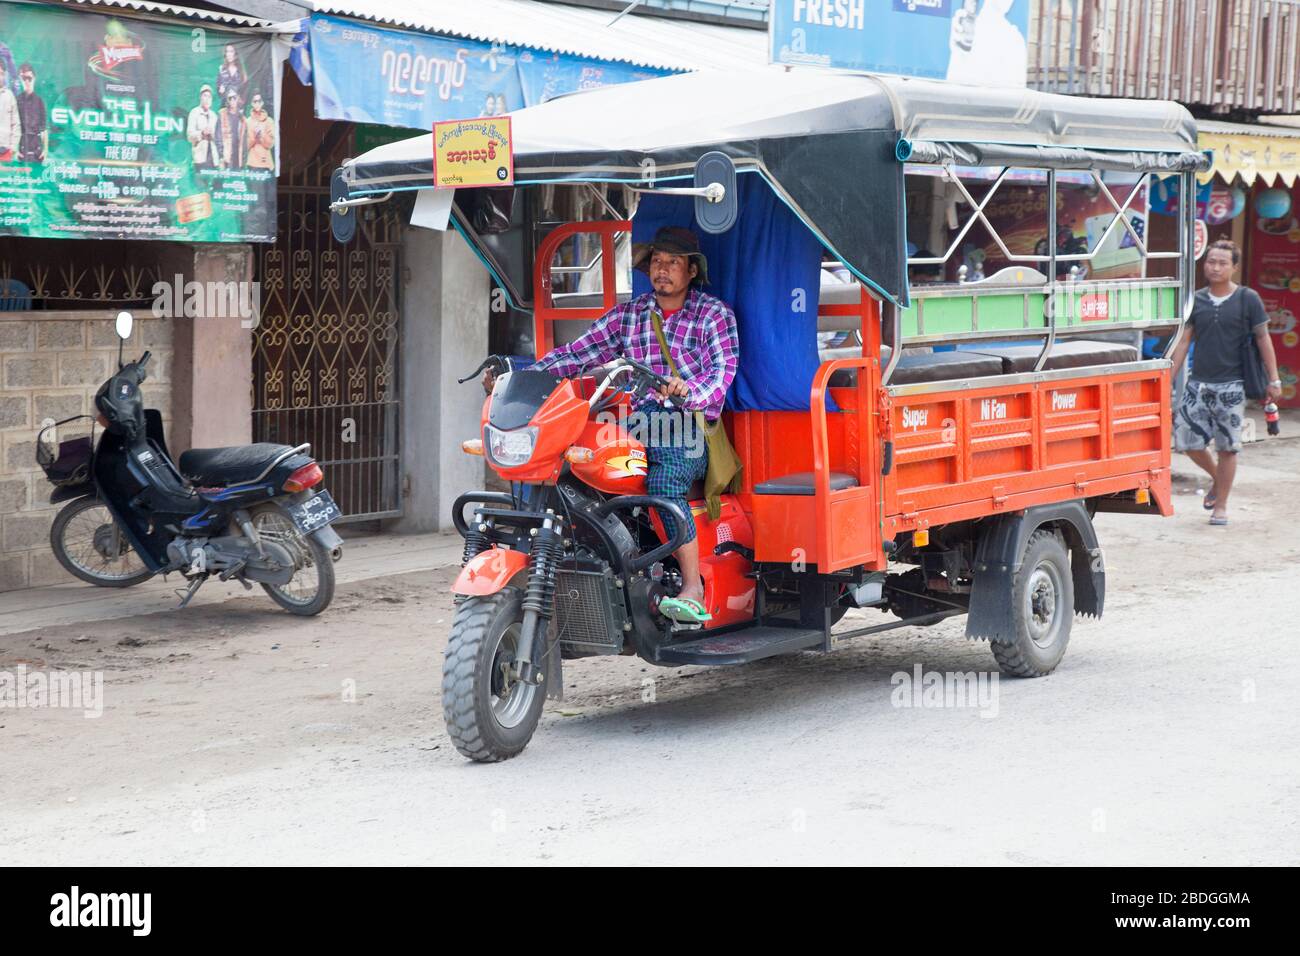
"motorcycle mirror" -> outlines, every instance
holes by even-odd
[[[734,164],[730,157],[720,151],[711,151],[699,157],[694,169],[694,186],[700,188],[712,188],[716,191],[709,196],[697,196],[694,203],[695,220],[701,231],[711,234],[725,233],[734,225],[738,216],[738,203],[736,173]]]
[[[331,176],[330,189],[331,206],[330,215],[330,225],[335,240],[341,244],[348,244],[356,233],[358,209],[345,207],[334,209],[332,203],[349,198],[348,186],[344,180],[342,168],[337,168]]]
[[[126,339],[130,337],[133,327],[133,316],[131,312],[123,310],[119,312],[116,319],[115,329],[119,339],[119,347],[118,362],[119,370],[123,369],[123,347]]]

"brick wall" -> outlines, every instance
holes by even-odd
[[[92,398],[101,383],[116,367],[118,340],[114,331],[115,310],[63,312],[0,312],[0,591],[74,580],[56,563],[48,543],[49,528],[60,506],[49,506],[50,487],[34,458],[35,438],[43,422],[93,412]],[[137,317],[135,328],[125,347],[125,358],[134,359],[147,348],[153,352],[143,390],[146,406],[160,409],[166,427],[171,425],[172,320]],[[64,429],[61,440],[77,433]]]

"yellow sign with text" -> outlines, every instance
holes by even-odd
[[[514,175],[510,118],[497,116],[439,122],[433,125],[433,160],[434,184],[436,188],[460,188],[513,185]]]

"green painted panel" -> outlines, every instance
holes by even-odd
[[[1064,292],[1054,300],[1062,311],[1057,315],[1060,328],[1167,319],[1176,314],[1177,290],[1173,288],[1156,288],[1135,283],[1130,286],[1109,286],[1104,290],[1109,306],[1107,319],[1080,319],[1083,295],[1101,295],[1101,290],[1086,285],[1078,292]],[[978,295],[978,332],[1046,328],[1045,307],[1048,296],[1046,292]],[[902,312],[903,334],[907,336],[972,332],[972,296],[953,296],[928,298],[917,296],[912,307]],[[924,327],[918,328],[918,308],[923,309]],[[1028,322],[1026,326],[1026,300],[1028,304]]]
[[[923,332],[917,331],[916,306],[903,313],[904,334],[933,334],[971,331],[972,315],[970,297],[937,297],[924,300],[923,312],[924,326]]]
[[[1045,328],[1047,324],[1045,314],[1046,293],[1039,294],[1037,293],[1029,296],[1029,313],[1028,320],[1030,328]]]
[[[983,295],[978,298],[978,327],[979,331],[1000,330],[1022,330],[1024,326],[1025,295],[1020,293],[1013,295]]]

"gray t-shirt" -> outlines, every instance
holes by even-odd
[[[1216,304],[1206,288],[1196,292],[1190,320],[1194,336],[1191,378],[1199,382],[1218,384],[1243,380],[1241,352],[1246,336],[1252,335],[1258,326],[1269,321],[1262,302],[1255,290],[1240,285],[1228,298]]]

